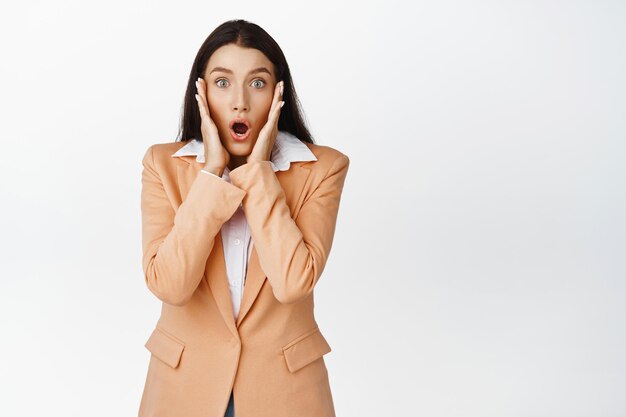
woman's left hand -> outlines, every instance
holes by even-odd
[[[251,153],[247,156],[246,160],[247,162],[256,161],[269,161],[274,144],[278,131],[278,122],[280,115],[280,111],[284,103],[282,100],[283,96],[284,82],[280,81],[275,88],[274,95],[267,122],[261,130]]]

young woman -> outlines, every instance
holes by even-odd
[[[184,103],[180,141],[150,145],[143,158],[141,206],[143,259],[142,264],[147,287],[162,303],[161,316],[145,345],[151,354],[138,416],[142,417],[331,417],[335,415],[324,354],[332,351],[315,320],[313,290],[322,273],[331,249],[340,199],[349,164],[348,157],[336,149],[314,143],[300,113],[289,67],[279,45],[261,27],[243,20],[233,20],[218,26],[200,47],[192,67]]]

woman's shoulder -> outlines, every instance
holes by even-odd
[[[325,162],[332,162],[339,158],[345,158],[349,160],[349,158],[346,154],[339,150],[335,148],[325,145],[315,144],[306,142],[302,142],[311,150],[318,160],[322,160]]]
[[[166,142],[154,143],[148,146],[144,153],[143,160],[144,165],[148,164],[153,165],[161,165],[165,162],[168,162],[172,160],[172,156],[180,149],[184,146],[190,143],[193,139],[180,140],[182,141]]]
[[[303,142],[316,157],[317,161],[308,162],[304,164],[313,164],[311,167],[312,170],[320,172],[320,174],[326,176],[333,168],[337,170],[347,169],[350,161],[348,156],[346,154],[339,150],[330,146]]]
[[[156,143],[150,144],[146,150],[146,154],[152,153],[155,157],[164,155],[168,154],[171,155],[175,153],[179,149],[187,144],[194,139],[187,139],[179,141],[171,142],[166,142]]]

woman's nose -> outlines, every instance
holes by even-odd
[[[246,95],[244,91],[240,90],[235,94],[235,95],[233,99],[233,110],[240,111],[244,110],[247,111],[248,109],[248,104]]]

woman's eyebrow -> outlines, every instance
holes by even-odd
[[[271,72],[266,68],[264,67],[260,67],[254,69],[250,71],[248,75],[252,74],[261,73],[266,73],[271,76]],[[226,73],[233,74],[233,71],[229,69],[222,67],[215,67],[210,71],[209,75],[213,73],[214,72],[222,72]]]

